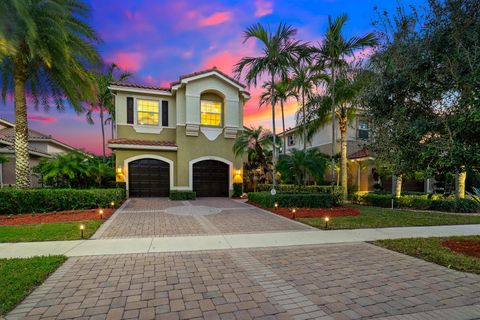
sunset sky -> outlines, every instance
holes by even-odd
[[[183,0],[162,1],[158,0],[91,0],[92,10],[92,23],[103,40],[99,47],[99,51],[106,62],[114,62],[122,68],[133,72],[134,76],[130,82],[153,85],[167,86],[181,75],[215,66],[228,74],[232,74],[232,67],[241,57],[259,55],[261,47],[252,41],[243,44],[243,29],[258,22],[276,26],[281,20],[298,28],[297,38],[314,44],[321,41],[321,35],[325,31],[328,17],[346,13],[350,16],[345,31],[346,36],[361,35],[373,30],[371,21],[376,18],[375,5],[392,13],[398,1],[388,0],[298,0],[294,1],[266,0],[205,1]],[[87,124],[84,114],[77,115],[73,110],[69,109],[63,112],[36,110],[32,107],[28,109],[30,127],[49,134],[69,144],[97,154],[101,152],[101,137],[97,118],[94,125]],[[251,87],[252,98],[245,106],[245,125],[257,125],[271,126],[270,110],[266,108],[258,109],[258,98],[261,88]],[[13,121],[13,103],[10,99],[6,105],[0,105],[0,117]],[[294,126],[294,114],[297,107],[295,103],[290,103],[287,108],[287,126]],[[421,5],[423,0],[404,0],[405,5]],[[108,137],[111,129],[107,128]]]

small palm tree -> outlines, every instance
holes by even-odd
[[[52,183],[56,186],[65,186],[70,188],[73,184],[77,185],[81,179],[81,175],[88,175],[88,160],[83,153],[73,151],[68,153],[55,155],[55,157],[50,159],[44,157],[40,162],[38,170],[42,178],[43,182],[48,183],[46,184]]]
[[[34,0],[16,1],[6,0],[0,2],[0,73],[2,77],[2,97],[4,102],[8,91],[13,92],[15,109],[15,127],[16,187],[27,189],[30,185],[30,172],[28,147],[27,90],[32,97],[36,108],[41,102],[46,109],[50,106],[49,99],[53,98],[54,103],[58,109],[64,109],[64,100],[66,100],[79,112],[83,111],[82,101],[91,101],[94,97],[95,88],[93,77],[87,67],[98,65],[100,59],[94,45],[100,40],[86,21],[90,14],[90,9],[83,0],[58,1],[52,0]]]
[[[272,83],[269,81],[265,82],[262,87],[266,90],[260,95],[260,106],[265,105],[272,104],[272,100],[280,101],[281,114],[282,122],[282,131],[284,134],[286,130],[285,123],[285,118],[284,105],[290,97],[297,98],[297,93],[292,87],[289,79],[285,79],[285,80],[275,83],[272,91]],[[283,144],[282,153],[286,155],[286,140],[284,135],[283,140]],[[272,93],[274,94],[273,98],[271,97]]]
[[[102,154],[104,162],[106,158],[105,133],[105,129],[104,127],[106,123],[111,123],[112,133],[112,137],[113,139],[114,121],[115,117],[114,108],[114,99],[109,89],[110,84],[113,82],[122,82],[128,79],[132,74],[129,72],[122,72],[116,78],[115,72],[119,67],[115,64],[110,64],[107,68],[106,72],[97,72],[94,74],[97,87],[96,89],[97,95],[95,101],[91,103],[86,114],[88,124],[94,124],[93,115],[94,111],[99,110],[100,122],[102,137]],[[104,112],[107,111],[110,115],[108,121],[104,121]]]
[[[243,57],[234,67],[234,72],[239,79],[245,71],[245,79],[248,85],[256,85],[259,79],[263,76],[267,76],[269,80],[272,84],[279,80],[287,79],[289,68],[305,48],[300,42],[293,39],[297,31],[296,29],[283,23],[279,24],[275,32],[273,32],[259,23],[246,29],[244,34],[245,40],[254,39],[259,40],[263,46],[263,55],[258,57]],[[276,100],[272,98],[272,117],[273,145],[276,146],[275,109]],[[272,178],[273,189],[276,185],[276,164],[277,160],[276,151],[274,147],[272,160],[273,172],[273,180]],[[273,89],[275,88],[271,85],[271,96],[274,96]]]
[[[327,30],[325,36],[324,42],[317,48],[312,49],[320,56],[319,62],[321,60],[330,71],[331,85],[330,84],[331,107],[331,119],[335,119],[336,96],[335,87],[337,76],[345,72],[348,67],[347,59],[352,58],[356,50],[374,46],[378,43],[374,33],[369,33],[361,37],[357,37],[345,38],[343,34],[343,29],[348,19],[347,14],[343,14],[332,20],[329,16]],[[333,184],[335,173],[334,156],[336,152],[335,125],[335,121],[332,121],[332,153],[331,157],[332,165],[332,182]],[[345,184],[343,188],[348,188]]]
[[[323,176],[325,172],[327,162],[325,156],[317,149],[313,148],[306,150],[299,150],[293,149],[290,154],[281,156],[279,160],[279,170],[284,178],[290,181],[294,181],[296,185],[301,185],[305,184],[307,174],[314,178],[317,183],[323,180]]]

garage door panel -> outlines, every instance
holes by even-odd
[[[170,187],[170,165],[163,161],[155,159],[141,159],[130,162],[128,171],[129,179],[129,197],[165,197],[169,195]]]
[[[229,165],[219,161],[213,160],[207,160],[198,162],[193,165],[193,189],[197,194],[198,197],[227,197],[229,189]]]

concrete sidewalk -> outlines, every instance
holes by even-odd
[[[0,243],[0,258],[26,257],[44,255],[64,255],[73,257],[79,256],[127,254],[144,253],[177,252],[247,248],[259,248],[341,243],[372,241],[384,239],[412,238],[417,237],[434,237],[472,235],[480,235],[480,225],[455,225],[451,226],[409,227],[367,229],[319,231],[303,231],[249,234],[233,234],[198,236],[159,237],[139,238],[107,239],[68,241],[58,241],[15,243]]]

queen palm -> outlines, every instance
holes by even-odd
[[[319,54],[319,60],[329,69],[331,81],[330,89],[331,103],[331,118],[335,119],[336,95],[335,89],[336,79],[338,75],[345,72],[348,65],[347,59],[352,58],[356,50],[374,46],[378,43],[373,33],[369,33],[361,37],[356,36],[349,38],[345,38],[343,34],[343,29],[348,19],[347,14],[343,14],[332,20],[329,16],[327,30],[325,36],[324,41],[319,48],[314,48],[313,51]],[[332,169],[332,186],[334,182],[335,170],[335,161],[334,156],[336,152],[335,121],[332,121],[332,149],[331,153]],[[343,173],[342,169],[342,184],[347,176],[346,167]],[[344,196],[346,193],[346,185],[342,185],[344,189]]]
[[[2,96],[5,102],[7,92],[13,92],[16,123],[15,129],[16,187],[27,189],[30,185],[30,175],[28,145],[27,101],[26,94],[28,90],[35,106],[41,104],[48,109],[51,100],[58,109],[64,109],[64,100],[66,100],[79,112],[83,110],[82,101],[94,99],[94,79],[86,67],[96,65],[100,60],[94,46],[99,40],[96,34],[86,21],[90,13],[90,9],[82,0],[28,0],[20,1],[6,0],[0,2],[0,74],[2,78]]]
[[[286,130],[285,123],[285,118],[284,105],[287,100],[291,97],[297,97],[296,91],[292,89],[291,83],[289,79],[285,79],[285,80],[275,83],[272,90],[272,85],[270,81],[265,82],[262,87],[266,90],[260,95],[260,106],[265,105],[272,104],[272,100],[280,101],[281,116],[282,120],[282,124],[283,134]],[[286,140],[284,135],[283,140],[283,144],[282,153],[286,155]],[[273,92],[273,97],[271,96]]]
[[[275,32],[273,32],[259,23],[246,29],[244,34],[246,42],[250,39],[257,39],[263,44],[263,55],[256,57],[243,57],[234,67],[234,72],[239,79],[245,71],[245,80],[249,86],[253,84],[255,87],[262,76],[266,76],[272,84],[279,80],[287,78],[289,68],[293,63],[296,57],[304,50],[304,46],[300,42],[293,39],[297,31],[296,29],[283,23],[279,24]],[[276,185],[276,170],[277,154],[276,147],[273,150],[272,168],[273,167],[272,178],[273,189]],[[272,99],[272,124],[274,147],[276,144],[275,111],[276,99]],[[269,89],[272,91],[271,96],[273,97],[274,85]]]
[[[106,111],[110,114],[109,121],[111,123],[112,131],[112,139],[113,135],[114,126],[113,126],[115,114],[114,113],[114,99],[109,89],[110,84],[114,82],[123,82],[131,76],[131,73],[127,72],[122,72],[116,77],[114,72],[118,69],[117,65],[112,63],[107,67],[106,72],[97,72],[94,74],[97,86],[96,90],[97,94],[95,101],[90,104],[87,114],[87,123],[93,124],[94,122],[93,117],[94,111],[99,110],[100,123],[102,136],[102,150],[103,160],[105,161],[106,156],[105,137],[105,129],[104,112]]]

